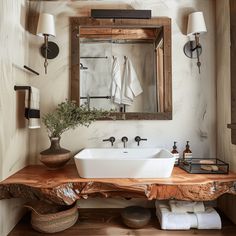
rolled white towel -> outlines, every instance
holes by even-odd
[[[164,201],[156,201],[156,214],[160,223],[162,229],[171,230],[188,230],[192,227],[197,227],[197,221],[196,216],[193,215],[195,214],[187,213],[174,213],[170,211],[170,208],[168,202]]]
[[[184,201],[174,200],[170,200],[169,203],[171,210],[171,212],[179,213],[194,212],[203,212],[205,211],[205,207],[203,202]]]
[[[162,229],[173,230],[187,230],[191,228],[206,229],[221,229],[222,227],[221,219],[219,215],[214,208],[210,207],[206,207],[205,212],[185,213],[181,213],[171,212],[170,207],[167,201],[158,201],[158,199],[155,203],[156,207],[156,214],[159,220]]]
[[[214,208],[210,207],[205,209],[207,210],[204,212],[197,212],[195,213],[197,218],[198,224],[198,229],[220,229],[222,228],[222,224],[221,219],[219,215]]]

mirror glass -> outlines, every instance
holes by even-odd
[[[151,113],[160,111],[160,105],[158,97],[156,63],[161,64],[158,65],[163,75],[163,53],[159,53],[163,50],[163,39],[162,28],[158,29],[130,29],[102,28],[96,30],[96,34],[90,35],[94,30],[90,28],[80,28],[80,104],[86,103],[90,108],[112,109],[118,112],[149,112]],[[103,35],[105,31],[108,35]]]
[[[75,96],[78,104],[85,104],[90,108],[113,109],[119,118],[121,114],[123,119],[154,119],[171,119],[172,104],[171,83],[170,42],[170,32],[166,32],[166,25],[153,25],[152,19],[150,19],[151,25],[146,24],[150,21],[146,20],[144,26],[141,21],[140,27],[137,23],[130,25],[129,19],[117,24],[112,21],[93,19],[89,18],[87,23],[85,19],[80,22],[76,21],[76,26],[79,26],[79,32],[77,35],[77,45],[73,39],[73,30],[72,33],[72,53],[78,52],[79,61],[76,65],[72,55],[72,100]],[[79,64],[78,75],[75,75],[75,67]],[[77,92],[74,85],[77,79],[78,81]],[[72,20],[72,29],[75,24]]]

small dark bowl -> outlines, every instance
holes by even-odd
[[[146,208],[141,207],[137,206],[130,206],[125,208],[124,208],[121,213],[121,216],[124,224],[131,228],[137,228],[135,229],[141,228],[148,224],[149,220],[150,222],[151,215],[150,211]]]

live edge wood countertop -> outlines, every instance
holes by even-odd
[[[220,174],[190,174],[177,167],[174,167],[171,177],[163,179],[134,179],[130,178],[120,179],[116,178],[112,179],[92,179],[80,178],[76,169],[75,165],[68,165],[61,169],[52,171],[41,165],[30,165],[19,171],[0,183],[0,199],[14,198],[37,199],[44,199],[59,204],[65,204],[69,205],[82,198],[86,199],[89,197],[114,197],[133,198],[142,197],[150,200],[155,199],[163,200],[168,199],[203,201],[213,200],[226,193],[236,194],[236,173],[230,173],[226,175]]]

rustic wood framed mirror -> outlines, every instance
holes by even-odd
[[[86,106],[107,109],[113,109],[116,119],[129,120],[168,120],[172,119],[172,89],[171,56],[171,19],[166,17],[162,17],[147,19],[98,19],[87,17],[70,17],[71,35],[71,99],[76,101],[77,105],[86,103]]]

